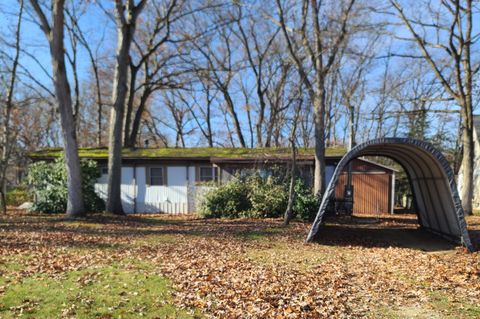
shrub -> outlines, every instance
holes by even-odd
[[[284,184],[278,182],[272,177],[263,178],[257,175],[254,175],[249,178],[247,183],[249,187],[249,199],[251,203],[251,208],[250,212],[247,212],[246,217],[262,218],[269,217],[278,217],[283,215],[286,209],[288,201],[288,193]]]
[[[240,213],[250,210],[251,206],[248,197],[248,189],[246,183],[241,179],[236,178],[228,183],[219,186],[207,192],[200,206],[200,215],[207,218],[217,218],[222,217],[235,218],[240,217]]]
[[[281,217],[285,212],[288,202],[288,184],[282,179],[277,179],[271,176],[264,177],[259,174],[254,173],[253,175],[245,176],[237,176],[228,183],[218,186],[207,192],[200,204],[199,212],[201,216],[208,218],[236,218],[240,217],[251,218],[270,218]],[[293,209],[296,217],[303,220],[309,221],[313,220],[318,210],[319,202],[317,198],[306,184],[301,179],[297,179],[295,186],[296,195]]]
[[[68,194],[66,167],[63,159],[58,159],[53,162],[37,162],[30,166],[27,181],[31,189],[33,200],[33,211],[53,213],[62,213],[66,211]],[[96,162],[89,160],[81,160],[82,188],[85,207],[87,211],[100,211],[104,210],[105,204],[94,191],[94,184],[99,175]]]
[[[307,221],[313,221],[319,208],[320,203],[318,198],[312,191],[301,179],[297,179],[295,186],[295,191],[296,195],[293,209],[295,214],[297,218]]]
[[[9,189],[6,194],[6,201],[7,205],[12,206],[19,206],[24,203],[27,202],[31,201],[31,199],[25,186],[17,186],[17,187]]]

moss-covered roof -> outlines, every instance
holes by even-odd
[[[202,147],[198,148],[138,148],[134,149],[124,148],[122,151],[123,158],[138,159],[175,158],[206,158],[222,158],[235,159],[275,157],[286,157],[290,156],[291,148],[211,148]],[[108,159],[108,150],[105,148],[79,148],[79,154],[81,158],[104,159]],[[29,157],[33,159],[42,159],[55,158],[61,156],[63,152],[63,148],[46,148],[30,153]],[[331,147],[326,149],[326,157],[334,157],[343,156],[346,151],[344,147]],[[298,152],[300,156],[314,156],[314,148],[299,148]]]

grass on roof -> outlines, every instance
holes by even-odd
[[[124,158],[144,158],[179,157],[204,157],[239,158],[262,157],[272,157],[279,156],[283,157],[290,156],[291,148],[144,148],[130,149],[126,148],[121,151]],[[108,158],[108,150],[105,148],[80,148],[79,153],[80,157],[87,158]],[[62,148],[47,148],[30,153],[29,156],[33,158],[52,158],[61,156],[63,152]],[[342,147],[331,147],[326,149],[326,156],[341,156],[345,154],[346,150]],[[299,155],[314,155],[314,148],[298,148]]]

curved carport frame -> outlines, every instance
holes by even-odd
[[[379,138],[360,144],[347,153],[338,164],[327,188],[315,220],[307,237],[307,241],[312,241],[318,235],[323,217],[330,202],[333,198],[336,184],[341,173],[350,161],[356,158],[364,156],[381,156],[390,158],[396,161],[405,169],[410,181],[416,205],[419,224],[427,230],[453,241],[462,243],[469,251],[473,251],[466,224],[464,213],[458,193],[453,172],[448,162],[440,151],[427,142],[408,138]]]

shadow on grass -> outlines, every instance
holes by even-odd
[[[407,215],[371,215],[348,217],[329,216],[326,219],[314,242],[324,245],[335,246],[357,246],[369,248],[372,247],[391,247],[410,248],[429,252],[451,250],[459,246],[439,236],[425,230],[420,227],[414,214]]]
[[[84,218],[70,219],[56,215],[25,214],[21,215],[0,216],[0,227],[9,238],[0,239],[0,242],[19,247],[31,245],[31,240],[28,236],[17,238],[8,234],[37,233],[47,234],[41,240],[42,244],[61,247],[98,248],[118,248],[129,244],[133,241],[151,236],[168,236],[170,242],[185,236],[211,238],[246,240],[269,240],[286,239],[301,242],[305,239],[310,223],[295,222],[285,228],[280,219],[238,219],[234,220],[216,219],[200,219],[193,216],[171,216],[167,215],[145,216],[117,216],[94,214]],[[417,222],[414,215],[408,216],[376,216],[327,219],[326,225],[322,226],[316,242],[323,245],[336,246],[387,247],[402,247],[428,251],[437,251],[453,249],[454,245],[437,236],[415,227]],[[477,248],[480,238],[480,230],[471,230],[472,240],[476,239]]]
[[[281,221],[273,219],[252,220],[244,219],[235,220],[213,219],[207,220],[191,217],[153,216],[116,216],[96,214],[81,218],[71,219],[56,215],[28,214],[19,215],[0,216],[0,229],[7,235],[0,239],[0,243],[8,243],[10,248],[26,248],[36,241],[48,246],[59,247],[98,248],[104,249],[121,247],[129,244],[133,241],[153,236],[164,237],[168,237],[170,242],[174,238],[185,236],[209,238],[224,238],[229,237],[244,240],[250,240],[268,238],[279,236],[288,236],[287,232],[290,228],[281,227]],[[305,233],[299,232],[293,233],[303,237]],[[15,234],[23,234],[16,237]]]
[[[379,247],[384,248],[391,247],[410,248],[429,252],[455,249],[455,245],[440,237],[419,228],[391,227],[364,227],[360,228],[349,225],[340,225],[324,225],[317,236],[315,243],[332,246],[359,246],[367,248]]]

